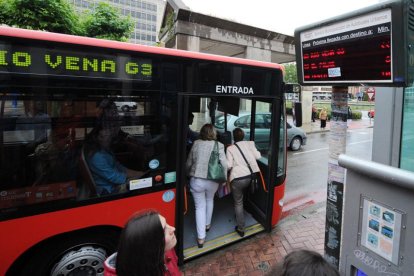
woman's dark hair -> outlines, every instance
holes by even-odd
[[[118,276],[131,276],[146,275],[163,276],[165,272],[164,258],[165,244],[165,234],[160,220],[159,213],[153,210],[147,210],[135,214],[127,223],[121,234],[118,249],[116,260],[116,271]]]
[[[285,256],[283,263],[278,265],[267,275],[290,276],[340,276],[338,270],[331,265],[318,253],[313,251],[307,250],[299,250],[291,252]]]
[[[233,131],[233,139],[235,143],[243,140],[245,135],[243,130],[240,128],[235,128]]]
[[[86,135],[83,148],[85,156],[91,157],[93,154],[101,149],[98,139],[99,132],[103,129],[102,125],[99,124],[91,130],[91,132]]]

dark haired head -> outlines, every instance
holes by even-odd
[[[162,226],[158,212],[151,210],[136,213],[127,223],[121,234],[116,262],[117,276],[153,275],[155,276],[164,275],[165,269],[164,262],[165,240],[164,230]]]
[[[287,276],[340,276],[339,271],[331,265],[318,253],[313,251],[307,250],[299,250],[291,252],[285,256],[283,263],[275,267],[268,275]]]
[[[240,128],[235,128],[233,131],[233,139],[235,143],[243,140],[245,135],[243,130]]]

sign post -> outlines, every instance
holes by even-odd
[[[327,192],[326,213],[325,238],[325,256],[329,262],[339,268],[342,226],[342,217],[344,182],[344,176],[345,172],[343,168],[338,165],[338,161],[339,155],[345,153],[346,149],[346,139],[348,112],[348,88],[339,86],[332,87],[331,114],[330,126],[329,151]]]

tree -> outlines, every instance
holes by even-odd
[[[287,83],[298,83],[297,74],[297,70],[296,63],[289,63],[284,65],[285,69],[285,74],[284,81]]]
[[[96,6],[95,10],[86,15],[83,23],[86,36],[106,39],[122,41],[126,41],[129,37],[133,29],[133,22],[128,18],[122,18],[119,14],[115,8],[106,3],[101,2]]]
[[[1,0],[0,5],[1,12],[0,13],[0,17],[1,23],[16,27],[27,29],[40,30],[69,34],[81,34],[82,31],[78,23],[79,19],[72,6],[65,0]]]
[[[0,23],[4,24],[8,24],[5,22],[8,22],[10,17],[10,1],[8,0],[0,0]]]

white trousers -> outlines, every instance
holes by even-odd
[[[206,236],[206,225],[210,225],[211,223],[214,205],[214,195],[220,185],[216,182],[205,179],[200,178],[192,177],[190,181],[191,192],[195,203],[195,211],[196,221],[197,235],[198,239],[204,239]]]

